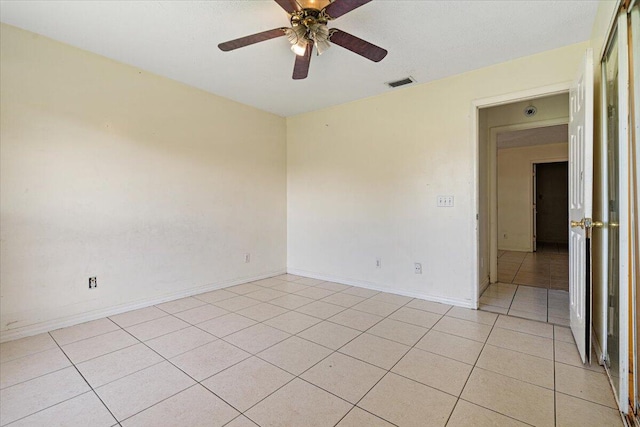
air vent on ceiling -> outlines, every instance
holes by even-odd
[[[392,88],[396,88],[397,87],[402,86],[413,83],[416,81],[410,76],[399,80],[388,82],[385,84]]]

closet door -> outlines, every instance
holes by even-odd
[[[632,340],[630,348],[630,366],[632,374],[630,402],[636,414],[640,414],[640,402],[638,389],[639,385],[638,376],[640,345],[639,333],[640,327],[639,305],[640,297],[640,288],[639,284],[640,270],[640,173],[640,150],[638,146],[638,136],[640,132],[640,1],[636,0],[631,4],[629,14],[629,26],[630,32],[629,43],[630,61],[629,65],[630,87],[630,119],[631,123],[630,132],[631,186],[630,190],[631,200],[631,238],[632,242],[630,246],[632,254],[631,294],[632,301],[630,314],[632,331],[630,335]]]
[[[606,230],[607,242],[606,269],[608,273],[607,278],[607,336],[605,348],[605,364],[617,398],[620,410],[627,414],[629,409],[629,279],[629,165],[628,111],[629,105],[629,69],[627,35],[627,14],[624,9],[619,15],[602,62],[603,106],[602,104],[604,127],[603,144],[606,148],[607,170],[603,177],[606,181],[606,212],[603,220]]]

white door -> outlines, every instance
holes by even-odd
[[[593,64],[592,50],[587,49],[580,70],[570,89],[569,157],[569,283],[570,305],[570,325],[583,363],[589,361],[591,342],[591,248],[590,238],[592,211],[593,161]]]

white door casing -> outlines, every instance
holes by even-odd
[[[592,215],[593,161],[593,59],[592,50],[588,49],[583,59],[579,72],[570,89],[569,155],[569,283],[570,305],[570,325],[583,363],[589,361],[591,341],[591,273],[590,228]]]

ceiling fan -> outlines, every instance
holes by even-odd
[[[315,46],[318,56],[327,50],[333,43],[375,62],[381,61],[387,54],[386,50],[341,30],[327,27],[328,21],[335,19],[371,1],[372,0],[274,0],[290,15],[291,28],[277,28],[221,43],[217,46],[223,51],[229,51],[257,43],[286,35],[291,45],[291,49],[296,55],[293,73],[293,79],[303,79],[307,77],[313,48]]]

